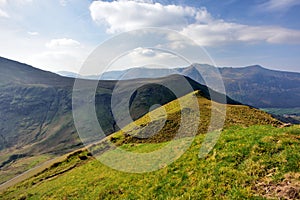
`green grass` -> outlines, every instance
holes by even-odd
[[[108,141],[112,142],[124,150],[132,152],[147,153],[160,149],[169,143],[174,137],[180,125],[182,111],[188,113],[187,121],[182,125],[188,127],[194,124],[198,109],[200,108],[200,118],[196,137],[190,148],[178,160],[166,167],[157,171],[139,174],[126,173],[114,170],[102,164],[85,151],[76,152],[63,161],[56,163],[42,172],[6,190],[2,195],[4,199],[114,199],[118,198],[125,199],[230,199],[261,198],[267,195],[274,197],[281,194],[264,194],[265,188],[259,184],[275,184],[283,182],[286,176],[295,177],[299,174],[299,167],[300,154],[299,147],[300,127],[278,128],[282,123],[273,118],[269,114],[247,106],[239,105],[226,105],[227,112],[222,135],[212,152],[203,159],[198,158],[199,151],[211,119],[212,103],[197,92],[194,92],[154,110],[118,132],[108,137],[98,144],[93,145],[89,148],[101,158],[111,158],[114,154],[118,153],[118,149],[112,148]],[[157,134],[149,137],[150,130],[157,128],[157,123],[161,120],[166,120],[165,124]],[[191,97],[197,97],[199,108],[193,103]],[[182,138],[189,137],[191,133],[185,132]],[[144,140],[136,136],[147,136]],[[179,139],[174,142],[180,142],[184,139]],[[299,180],[292,180],[298,184]],[[219,109],[213,112],[220,113]],[[131,163],[125,163],[130,167]]]
[[[215,103],[216,107],[212,107],[211,101],[201,96],[198,91],[192,93],[171,102],[145,115],[134,122],[128,125],[122,130],[110,136],[110,140],[117,145],[122,145],[128,143],[158,143],[172,140],[175,136],[179,129],[180,125],[186,126],[189,131],[195,124],[195,120],[198,115],[199,123],[197,134],[204,134],[206,133],[211,122],[211,113],[213,112],[218,113],[215,115],[222,116],[221,111],[218,110],[221,104]],[[223,129],[238,125],[246,127],[254,125],[265,125],[280,126],[282,123],[270,116],[271,115],[259,110],[242,105],[226,105],[226,115]],[[158,133],[150,137],[149,133],[156,129],[158,123],[159,125],[164,118],[166,121],[163,127],[157,131]],[[186,119],[185,123],[181,123],[182,110],[188,110],[188,114],[185,115]],[[198,100],[198,106],[195,105],[193,97],[197,96],[196,103]],[[192,133],[188,132],[182,134],[183,136],[190,136]],[[137,136],[146,136],[145,139],[141,139]],[[200,109],[200,117],[198,114]]]
[[[13,187],[1,194],[3,199],[85,199],[212,199],[264,199],[264,189],[263,183],[277,185],[283,182],[289,175],[291,183],[295,185],[300,184],[299,174],[300,170],[300,127],[296,126],[285,128],[277,128],[265,125],[266,126],[252,126],[247,128],[239,126],[235,126],[223,131],[221,136],[213,151],[204,159],[199,159],[198,155],[204,136],[199,134],[195,139],[191,147],[185,154],[172,164],[160,170],[151,173],[135,174],[120,172],[112,169],[102,164],[97,160],[87,155],[85,151],[73,155],[63,162],[57,164],[44,172]],[[163,144],[145,144],[125,145],[121,148],[131,151],[140,152],[148,152],[160,148]],[[276,192],[271,192],[271,197],[276,198]],[[82,156],[86,156],[87,160],[81,160]]]

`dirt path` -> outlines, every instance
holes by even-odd
[[[47,161],[27,171],[26,171],[19,175],[5,182],[0,185],[0,191],[2,191],[10,187],[27,179],[35,175],[52,166],[54,163],[61,162],[67,159],[67,157],[75,152],[85,149],[86,148],[81,148],[69,153],[55,158]]]
[[[87,149],[93,145],[100,143],[106,139],[107,138],[105,138],[101,140],[88,145],[85,147],[80,148],[64,155],[54,158],[43,163],[27,171],[26,171],[19,175],[5,182],[0,185],[0,192],[1,192],[12,186],[16,185],[16,184],[21,182],[37,174],[50,167],[55,163],[64,161],[65,160],[66,160],[69,155],[73,154],[78,151],[82,151]]]
[[[39,173],[48,168],[52,165],[57,162],[60,162],[67,158],[65,154],[64,156],[58,157],[47,161],[17,176],[5,182],[0,185],[0,191],[2,191],[8,188],[33,176],[38,173]]]

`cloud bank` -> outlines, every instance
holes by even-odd
[[[112,2],[100,1],[94,1],[90,6],[90,13],[93,20],[98,24],[105,25],[107,33],[113,34],[121,32],[147,27],[160,27],[174,29],[194,40],[201,45],[206,46],[213,46],[240,42],[249,43],[254,43],[261,42],[275,44],[300,44],[300,31],[276,26],[252,26],[244,24],[234,23],[215,18],[204,8],[199,8],[177,5],[165,5],[158,3],[154,3],[151,1],[132,1],[121,0]],[[269,8],[275,8],[294,4],[297,2],[293,0],[282,1],[276,0],[267,1]]]
[[[46,47],[50,49],[58,48],[63,47],[77,47],[81,44],[77,41],[72,39],[66,38],[62,38],[60,39],[52,39],[50,42],[46,43]]]

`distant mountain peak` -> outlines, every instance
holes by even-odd
[[[257,69],[261,69],[268,70],[260,65],[251,65],[249,66],[243,67],[246,68]]]

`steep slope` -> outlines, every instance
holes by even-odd
[[[86,151],[82,150],[75,152],[64,161],[55,164],[33,177],[1,193],[3,199],[22,198],[30,198],[34,199],[49,198],[62,199],[66,198],[89,199],[114,199],[118,198],[127,199],[175,199],[179,197],[186,199],[192,198],[199,199],[243,199],[269,197],[276,198],[298,198],[300,185],[299,172],[299,161],[300,156],[299,145],[300,127],[279,128],[271,127],[282,125],[269,115],[256,109],[241,105],[227,105],[228,114],[226,119],[225,126],[220,139],[212,152],[202,159],[198,158],[199,150],[204,139],[207,124],[202,123],[208,120],[211,109],[211,102],[196,92],[180,98],[186,103],[182,110],[190,109],[190,113],[194,113],[194,106],[189,103],[191,95],[196,95],[200,106],[201,115],[198,133],[191,147],[180,159],[158,171],[141,174],[133,174],[116,171],[102,164]],[[110,136],[99,144],[91,146],[89,150],[96,151],[100,157],[110,157],[116,150],[108,145],[108,140],[116,144],[124,150],[132,152],[150,152],[164,147],[173,136],[173,132],[180,123],[180,118],[178,100],[175,100],[153,111],[139,119],[134,123],[142,126],[137,129],[132,125],[128,125],[125,129]],[[138,135],[144,134],[143,129],[162,117],[158,114],[164,110],[168,113],[167,120],[172,120],[173,124],[167,124],[157,136],[142,139],[136,139]],[[267,189],[270,193],[264,193]]]
[[[27,65],[3,58],[0,58],[0,80],[1,84],[0,91],[0,133],[2,140],[1,139],[0,150],[1,150],[13,147],[21,148],[29,144],[40,141],[47,137],[60,131],[63,132],[70,130],[70,121],[68,114],[71,108],[71,104],[70,100],[72,87],[74,80],[69,78],[62,77],[55,74],[37,69]],[[61,141],[66,137],[62,137]],[[72,131],[67,134],[72,134]]]
[[[59,153],[64,153],[81,145],[73,123],[71,112],[71,93],[74,80],[69,78],[62,77],[55,74],[37,69],[25,64],[3,58],[0,58],[0,166],[1,170],[0,177],[1,182],[5,181],[37,164],[46,160],[52,157],[48,152]]]

